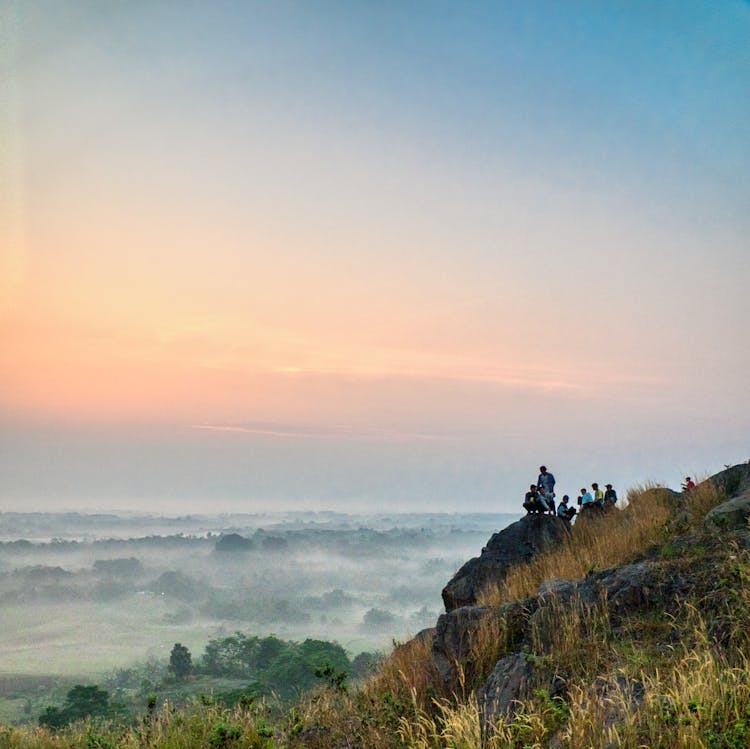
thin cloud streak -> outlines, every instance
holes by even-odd
[[[533,391],[557,391],[583,395],[593,395],[601,389],[618,385],[641,386],[658,386],[664,384],[665,379],[653,376],[604,371],[598,372],[556,372],[548,369],[506,370],[477,363],[467,365],[464,371],[438,366],[429,370],[419,370],[411,368],[388,368],[378,369],[354,368],[280,367],[272,369],[272,374],[291,377],[333,377],[377,380],[382,379],[410,379],[436,382],[445,381],[486,383],[503,387]]]
[[[329,429],[308,429],[296,427],[288,427],[280,425],[277,429],[269,425],[233,425],[211,424],[191,424],[190,429],[245,434],[281,438],[333,440],[340,439],[402,441],[449,441],[459,439],[458,435],[450,435],[403,431],[373,428],[369,429],[355,429],[347,427],[333,427]]]

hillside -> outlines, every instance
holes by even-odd
[[[152,705],[137,725],[81,724],[54,734],[44,730],[5,728],[0,734],[1,747],[168,747],[401,748],[643,747],[733,749],[750,745],[750,586],[750,466],[742,464],[708,478],[687,494],[649,486],[631,489],[627,509],[581,519],[568,531],[556,517],[525,517],[491,539],[478,559],[467,563],[445,587],[447,609],[432,628],[396,648],[369,681],[349,690],[331,673],[325,686],[291,709],[269,703],[242,705],[229,710],[207,698],[181,710]]]

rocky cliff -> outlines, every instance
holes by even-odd
[[[536,556],[555,547],[570,534],[570,524],[554,516],[537,514],[529,514],[492,536],[481,552],[480,556],[472,559],[465,563],[443,589],[442,596],[446,611],[450,612],[457,608],[476,604],[478,595],[488,586],[501,584],[507,573],[513,566],[530,561]]]
[[[418,638],[430,640],[433,666],[444,695],[475,690],[484,729],[501,717],[514,718],[517,707],[533,695],[543,694],[547,700],[566,695],[571,684],[584,673],[591,675],[602,658],[601,672],[610,674],[588,685],[597,698],[620,705],[611,721],[622,719],[622,711],[636,710],[642,698],[643,683],[626,668],[615,669],[612,642],[627,643],[627,647],[660,658],[663,650],[678,646],[681,629],[673,623],[684,620],[694,609],[701,622],[704,610],[713,616],[707,631],[720,644],[738,630],[731,604],[717,585],[717,576],[734,575],[731,549],[750,550],[750,466],[743,463],[709,478],[692,497],[660,488],[644,491],[629,508],[616,512],[618,526],[627,530],[657,512],[664,513],[663,528],[640,549],[635,549],[627,563],[604,569],[592,569],[580,579],[544,580],[532,594],[520,600],[500,601],[493,605],[477,605],[480,595],[489,585],[498,587],[512,570],[566,544],[575,553],[576,529],[553,516],[527,516],[491,537],[480,556],[465,563],[442,592],[446,610],[433,629],[422,632]],[[608,517],[598,519],[602,534],[608,533]],[[700,504],[707,496],[714,505],[707,513]],[[617,692],[618,700],[607,697]]]

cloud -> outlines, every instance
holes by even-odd
[[[288,425],[264,422],[256,423],[230,424],[190,424],[191,429],[253,435],[275,438],[314,439],[331,440],[342,439],[396,441],[446,441],[457,439],[460,435],[455,435],[381,428],[358,428],[346,426],[312,427],[297,425]]]

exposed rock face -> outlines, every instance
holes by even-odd
[[[551,603],[566,604],[576,601],[588,608],[605,601],[608,618],[615,621],[625,613],[645,609],[665,609],[669,602],[686,595],[695,584],[690,574],[678,572],[670,565],[653,562],[641,562],[598,572],[579,582],[556,581],[541,585],[529,625],[539,622]]]
[[[558,517],[547,515],[526,515],[525,517],[493,535],[479,557],[472,559],[463,565],[442,591],[445,608],[449,612],[460,607],[474,605],[481,590],[490,583],[501,583],[511,566],[530,561],[533,557],[558,545],[570,532],[570,524]]]
[[[471,668],[472,654],[477,638],[491,633],[495,637],[500,638],[509,647],[520,643],[524,637],[529,616],[536,607],[536,599],[527,599],[526,601],[516,602],[499,607],[480,606],[462,607],[442,615],[438,619],[433,642],[433,655],[436,666],[447,692],[453,691],[457,684],[457,667],[460,663],[465,672]]]
[[[725,492],[728,498],[732,498],[744,493],[750,489],[750,460],[749,462],[732,466],[716,474],[709,479],[719,489]]]
[[[440,676],[445,685],[452,685],[456,679],[456,665],[465,662],[470,655],[474,639],[486,620],[498,616],[492,607],[462,607],[440,616],[437,623],[433,645],[433,657]]]
[[[435,630],[428,631],[433,637],[433,657],[445,691],[449,693],[457,688],[459,666],[471,680],[477,641],[491,636],[505,652],[513,652],[532,645],[532,632],[545,633],[552,626],[560,606],[577,606],[590,611],[596,606],[606,605],[606,617],[614,624],[626,613],[641,610],[668,608],[670,602],[687,594],[695,582],[686,573],[677,573],[671,566],[652,562],[641,562],[595,573],[581,582],[551,581],[542,585],[534,597],[496,607],[484,606],[469,606],[455,609],[440,616]],[[506,693],[516,681],[511,679],[501,690]],[[522,699],[520,694],[512,699]]]
[[[496,724],[500,717],[511,717],[514,713],[514,703],[531,695],[534,668],[524,653],[514,653],[499,660],[485,683],[477,692],[477,700],[480,710],[480,718],[482,725],[485,730],[490,726]]]
[[[708,512],[705,519],[705,525],[725,529],[734,528],[747,525],[750,514],[750,489],[743,493],[719,505]]]

